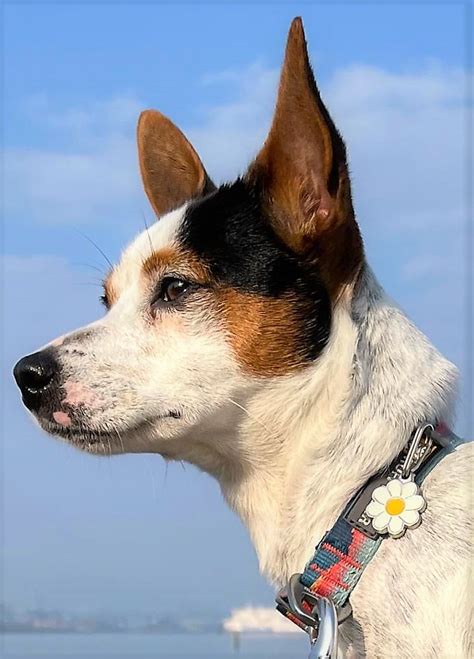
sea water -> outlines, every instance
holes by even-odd
[[[237,639],[225,634],[191,634],[185,635],[116,633],[112,634],[63,634],[55,633],[7,634],[1,636],[0,645],[2,659],[43,659],[48,656],[54,659],[148,659],[154,657],[161,659],[306,659],[309,652],[308,638],[304,633],[291,635],[243,635]]]

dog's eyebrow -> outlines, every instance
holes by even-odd
[[[178,253],[176,249],[169,247],[165,247],[153,252],[143,261],[142,268],[143,272],[147,275],[152,275],[156,273],[156,271],[170,265],[171,263],[175,263],[178,259]]]
[[[190,251],[176,247],[166,247],[154,252],[143,261],[142,268],[143,273],[148,277],[154,276],[158,273],[162,273],[171,268],[184,276],[188,276],[202,283],[209,282],[210,278],[210,274],[208,268]]]

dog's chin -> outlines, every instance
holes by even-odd
[[[91,454],[108,456],[126,453],[143,452],[153,451],[152,445],[153,437],[160,433],[160,426],[178,421],[181,417],[173,412],[165,415],[157,416],[126,427],[114,427],[110,429],[106,427],[88,427],[83,424],[79,425],[72,424],[66,427],[59,424],[43,418],[36,419],[43,430],[78,449]]]

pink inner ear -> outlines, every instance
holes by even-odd
[[[68,427],[72,424],[71,419],[67,413],[61,411],[57,411],[52,414],[54,420],[60,425],[64,427]]]

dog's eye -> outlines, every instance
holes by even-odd
[[[171,303],[175,301],[187,292],[190,286],[190,283],[177,278],[167,277],[162,282],[160,292],[157,298],[156,302],[161,301],[167,303]]]
[[[162,296],[163,301],[168,302],[173,302],[186,292],[188,288],[188,283],[184,281],[177,279],[172,279],[163,281]]]
[[[106,294],[102,294],[104,295],[100,295],[99,299],[101,304],[108,310],[110,308],[110,304],[108,300],[108,298]]]
[[[154,313],[160,309],[166,309],[167,307],[171,307],[190,291],[198,287],[198,285],[185,280],[179,279],[178,277],[168,276],[163,279],[152,301],[151,306],[152,312]]]

